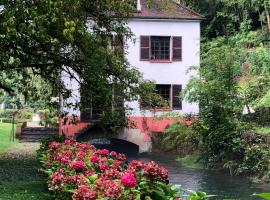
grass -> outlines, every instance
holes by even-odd
[[[26,160],[0,160],[0,200],[29,200],[33,199],[38,200],[48,200],[53,199],[47,189],[47,185],[44,178],[39,174],[38,170],[39,164],[36,159],[30,159]]]
[[[269,134],[270,136],[270,127],[255,127],[254,131],[257,133],[262,134]]]
[[[14,140],[16,141],[10,141],[10,136],[12,128],[12,124],[4,123],[0,123],[0,153],[1,153],[5,152],[8,148],[15,147],[17,145],[19,145],[19,143],[17,139]]]
[[[35,151],[31,152],[31,156],[26,158],[18,156],[15,160],[12,156],[9,156],[9,152],[14,148],[18,148],[19,152],[24,150],[25,152],[24,146],[20,144],[16,139],[14,143],[9,141],[12,125],[8,124],[0,123],[0,200],[49,200],[53,199],[51,195],[47,189],[47,185],[44,177],[37,171],[40,166],[38,161],[36,158]]]

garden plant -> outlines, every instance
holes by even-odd
[[[48,175],[48,187],[54,194],[56,199],[90,200],[95,199],[169,199],[180,199],[179,187],[169,184],[168,177],[168,170],[154,162],[145,163],[140,161],[135,160],[127,164],[125,155],[117,153],[113,151],[109,152],[107,149],[99,150],[89,144],[79,143],[72,139],[68,139],[62,143],[54,141],[41,146],[39,153],[40,160],[43,167],[42,171]]]

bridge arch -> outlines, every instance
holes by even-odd
[[[92,144],[98,148],[101,149],[105,148],[109,150],[114,151],[121,153],[124,153],[130,157],[130,156],[134,156],[139,153],[145,152],[149,152],[151,150],[144,148],[146,147],[144,139],[143,134],[139,134],[135,132],[133,133],[132,133],[129,128],[128,131],[124,129],[117,134],[108,133],[97,125],[92,125],[87,128],[79,133],[75,134],[75,137],[77,141],[82,142],[88,142]]]

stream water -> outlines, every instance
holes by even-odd
[[[178,184],[185,188],[193,190],[199,190],[204,191],[208,194],[219,195],[214,199],[223,200],[250,200],[261,199],[256,197],[250,196],[254,193],[266,192],[270,192],[270,184],[259,184],[251,183],[247,178],[243,177],[232,177],[228,174],[216,171],[208,170],[195,169],[184,166],[175,161],[175,156],[168,154],[150,154],[148,155],[140,155],[137,159],[144,161],[149,161],[153,160],[165,167],[169,170],[169,174],[170,182],[174,184]]]

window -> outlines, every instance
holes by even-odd
[[[141,56],[141,60],[149,61],[150,60],[181,61],[182,59],[182,37],[159,36],[141,36],[141,42],[140,40],[141,46],[141,50],[140,54]]]
[[[96,100],[94,103],[90,97],[86,95],[89,89],[84,86],[83,85],[80,89],[81,103],[81,112],[80,117],[81,121],[99,120],[101,119],[102,111],[102,104]],[[117,112],[123,114],[124,108],[124,92],[120,87],[116,85],[111,84],[108,86],[108,90],[111,90],[112,99],[111,104],[112,111]]]
[[[170,104],[171,94],[171,85],[156,85],[156,93],[160,95],[164,101],[165,100],[168,104]]]
[[[159,84],[157,85],[156,86],[156,93],[160,95],[164,100],[168,102],[168,107],[162,108],[158,108],[161,109],[166,109],[181,110],[182,108],[182,101],[179,97],[182,90],[182,85],[171,85],[163,84]],[[156,106],[152,104],[151,106],[150,103],[145,102],[142,98],[141,100],[141,105],[140,105],[142,109],[151,109],[156,108]]]
[[[151,59],[154,60],[169,60],[170,58],[170,37],[151,37]]]

